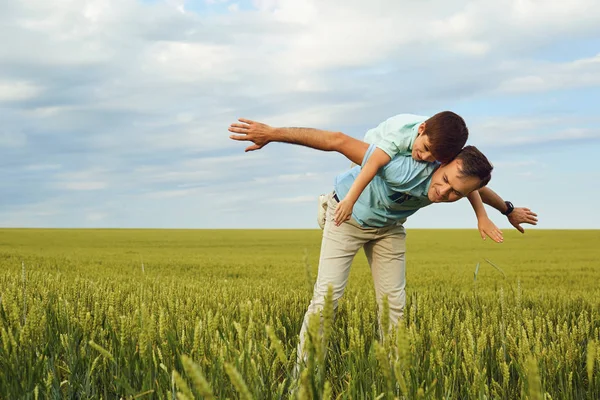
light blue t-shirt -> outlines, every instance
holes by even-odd
[[[398,155],[387,164],[379,170],[377,174],[361,194],[354,206],[352,216],[358,223],[365,227],[373,227],[377,228],[404,222],[408,216],[412,215],[419,209],[432,203],[427,196],[433,172],[439,167],[439,163],[432,163],[417,161],[407,155]],[[361,166],[357,166],[337,176],[335,180],[335,191],[340,201],[344,198],[361,170]],[[368,149],[362,162],[362,167],[366,164],[376,147],[373,143]]]
[[[411,114],[400,114],[387,119],[376,127],[368,130],[365,135],[364,141],[370,144],[375,144],[391,158],[393,158],[397,155],[411,155],[413,145],[418,133],[418,128],[422,122],[425,122],[429,117],[422,116]]]

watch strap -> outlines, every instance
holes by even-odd
[[[514,210],[514,206],[511,201],[506,201],[504,202],[507,208],[505,212],[502,212],[502,214],[507,216]]]

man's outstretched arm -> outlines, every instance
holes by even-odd
[[[356,164],[361,165],[369,145],[366,143],[339,132],[335,132],[309,128],[277,128],[261,123],[246,119],[240,118],[238,123],[232,123],[228,129],[231,132],[235,133],[235,135],[230,135],[230,139],[241,141],[250,141],[254,144],[245,149],[246,152],[260,149],[271,142],[280,142],[300,145],[323,151],[335,151],[340,153]]]
[[[537,214],[531,211],[530,209],[522,207],[515,207],[514,209],[507,217],[510,223],[523,234],[525,229],[521,227],[520,224],[525,223],[533,225],[537,225],[538,219]],[[507,207],[503,199],[495,192],[487,187],[484,187],[478,190],[483,202],[503,213],[507,211]]]

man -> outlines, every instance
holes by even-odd
[[[363,247],[373,274],[380,319],[383,298],[387,295],[389,306],[390,326],[395,326],[403,314],[405,303],[405,231],[402,223],[419,209],[433,203],[457,201],[477,189],[485,203],[508,215],[514,225],[520,227],[520,223],[537,224],[536,214],[525,208],[517,209],[484,186],[489,182],[493,168],[485,156],[473,146],[466,146],[454,160],[442,165],[420,162],[406,156],[397,156],[381,169],[356,202],[353,218],[338,225],[333,222],[337,204],[343,199],[360,170],[359,166],[337,176],[334,191],[328,195],[327,215],[323,235],[317,280],[314,287],[313,297],[305,315],[300,335],[299,354],[303,351],[309,316],[322,310],[329,285],[333,285],[333,301],[334,311],[346,287],[352,261],[359,249]],[[234,140],[254,142],[245,151],[259,150],[270,142],[283,142],[301,145],[320,150],[339,152],[358,165],[365,165],[376,147],[340,133],[307,128],[275,128],[243,118],[229,127],[229,131],[238,134],[229,136]]]

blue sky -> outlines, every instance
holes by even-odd
[[[307,0],[201,1],[62,0],[59,4],[37,0],[0,3],[0,227],[316,228],[316,196],[331,190],[334,177],[350,166],[341,155],[274,143],[257,152],[243,153],[245,145],[228,139],[227,126],[241,116],[277,126],[300,126],[342,131],[357,138],[386,118],[400,113],[431,114],[450,109],[464,116],[470,129],[470,143],[479,147],[496,166],[489,186],[516,205],[529,207],[539,214],[539,228],[600,228],[595,199],[600,198],[598,158],[600,154],[600,3],[591,0],[561,1],[499,1],[495,2],[431,0],[427,2]],[[475,228],[476,222],[467,200],[452,204],[432,205],[412,216],[405,226],[431,228]],[[503,216],[488,208],[489,215],[502,228],[510,227]]]

